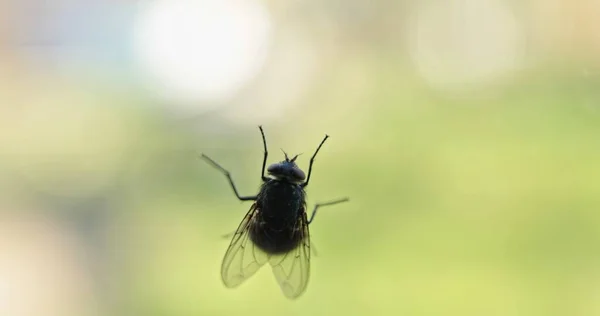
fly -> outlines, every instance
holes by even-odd
[[[238,192],[230,173],[216,162],[202,153],[201,157],[225,175],[239,201],[253,201],[252,205],[234,233],[221,265],[221,278],[227,288],[235,288],[259,270],[264,264],[269,263],[284,295],[291,299],[298,298],[305,290],[309,281],[311,248],[309,226],[314,219],[319,207],[341,203],[350,200],[345,198],[315,205],[309,219],[306,210],[306,197],[305,188],[308,186],[315,157],[329,136],[325,135],[310,160],[307,176],[296,164],[297,155],[290,159],[284,151],[285,160],[270,165],[267,169],[268,176],[264,175],[268,154],[266,141],[263,129],[259,126],[264,148],[264,154],[261,175],[262,182],[258,194],[253,196],[241,196]]]

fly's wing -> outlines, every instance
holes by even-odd
[[[253,244],[249,237],[249,228],[256,219],[258,210],[255,203],[253,204],[236,231],[224,257],[221,268],[221,273],[222,279],[225,285],[230,288],[236,287],[256,272],[262,266],[268,261],[269,256]]]
[[[299,228],[298,233],[302,234],[302,242],[293,250],[285,254],[279,255],[273,255],[269,258],[269,262],[272,267],[275,276],[283,292],[288,298],[293,299],[298,297],[303,293],[307,286],[310,272],[310,240],[308,224],[305,212],[298,222]]]

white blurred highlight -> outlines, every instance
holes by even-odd
[[[488,84],[518,69],[523,61],[524,53],[524,36],[517,19],[506,3],[499,0],[452,0],[423,3],[415,12],[409,22],[409,45],[411,56],[421,76],[435,89],[458,92]]]
[[[266,122],[283,119],[291,108],[299,104],[305,96],[317,74],[320,61],[315,44],[308,34],[292,29],[284,29],[279,31],[280,37],[273,44],[272,51],[273,55],[263,73],[259,82],[249,91],[244,96],[243,101],[231,108],[225,113],[226,117],[239,124],[245,123],[251,125],[262,124]]]
[[[154,79],[154,86],[162,96],[170,100],[186,102],[203,101],[226,101],[232,97],[259,72],[266,60],[270,37],[270,18],[264,6],[258,2],[250,0],[158,0],[151,3],[140,12],[133,34],[134,51],[140,66]]]

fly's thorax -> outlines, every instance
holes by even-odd
[[[277,179],[271,179],[263,184],[259,193],[257,201],[259,209],[264,216],[290,218],[290,220],[295,220],[300,213],[305,207],[305,199],[306,195],[302,186],[298,184],[283,180]]]

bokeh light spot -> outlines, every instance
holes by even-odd
[[[409,27],[409,43],[411,55],[419,73],[433,88],[445,91],[462,91],[480,87],[501,78],[517,69],[522,61],[524,47],[522,31],[515,16],[506,3],[496,0],[454,0],[423,4],[412,16]]]
[[[270,35],[270,21],[266,9],[257,2],[249,0],[207,0],[187,1],[183,0],[169,1],[160,0],[151,3],[140,12],[133,34],[134,52],[141,68],[149,74],[160,94],[170,100],[189,101],[220,101],[230,98],[245,84],[256,75],[265,62]]]

